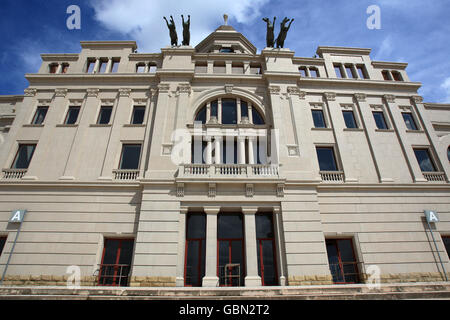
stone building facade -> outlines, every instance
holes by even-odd
[[[450,105],[427,103],[416,93],[422,84],[408,80],[407,63],[371,61],[369,48],[318,47],[315,58],[296,57],[289,49],[264,48],[258,55],[256,47],[232,27],[224,24],[196,46],[164,47],[160,53],[137,53],[135,41],[82,42],[80,54],[43,54],[39,73],[25,75],[30,84],[22,96],[0,96],[0,162],[3,172],[0,181],[0,238],[3,246],[0,263],[2,273],[10,257],[4,284],[66,285],[72,265],[80,269],[81,285],[176,286],[271,286],[343,283],[364,283],[378,271],[382,282],[415,281],[442,281],[450,270],[448,254],[450,231],[450,187],[449,183]],[[19,225],[9,222],[12,212],[19,209],[27,210],[12,253]],[[437,248],[424,217],[424,209],[437,211],[440,221],[431,225]]]

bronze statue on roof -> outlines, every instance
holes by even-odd
[[[266,17],[266,18],[261,19],[266,22],[267,26],[266,45],[268,47],[274,47],[274,28],[276,17],[274,17],[273,22],[272,24],[269,19],[269,18]]]
[[[163,18],[166,22],[167,26],[169,29],[170,36],[171,40],[171,44],[172,46],[176,46],[178,45],[177,43],[178,39],[177,36],[176,27],[172,16],[171,14],[170,19],[171,19],[170,24],[164,16]]]

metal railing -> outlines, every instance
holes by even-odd
[[[241,271],[240,264],[236,263],[230,263],[225,265],[219,266],[219,284],[223,286],[240,286],[241,284],[241,278],[242,276]]]
[[[99,266],[97,278],[97,284],[100,286],[128,286],[128,283],[131,269],[131,265],[125,264],[101,264]]]
[[[12,180],[16,180],[20,179],[26,174],[27,170],[28,169],[2,169],[3,174],[2,179]]]
[[[360,269],[359,265],[362,264],[359,262],[340,262],[342,263],[329,264],[331,274],[333,278],[333,283],[343,283],[341,284],[350,283],[360,283],[361,279],[361,275],[359,271]]]

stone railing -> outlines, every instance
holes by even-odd
[[[436,181],[445,182],[445,176],[444,172],[423,172],[423,174],[424,178],[428,181]]]
[[[16,180],[20,179],[26,174],[27,170],[28,169],[4,169],[2,170],[3,174],[2,179],[12,180]]]
[[[180,177],[206,177],[204,178],[213,177],[278,177],[279,173],[278,165],[249,164],[182,164],[180,167]]]
[[[344,180],[344,175],[343,171],[320,171],[320,174],[323,182],[343,182]]]
[[[116,169],[118,170],[113,170],[113,172],[114,180],[131,181],[137,180],[139,177],[139,170],[131,169]]]

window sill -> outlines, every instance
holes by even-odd
[[[24,124],[23,127],[44,127],[44,124]]]
[[[144,123],[142,124],[124,124],[123,127],[144,127],[147,125]]]
[[[420,129],[416,130],[406,130],[406,132],[415,133],[424,133],[424,130],[418,130]]]
[[[342,130],[347,131],[356,131],[361,132],[364,130],[361,128],[345,128]]]
[[[322,131],[332,131],[332,128],[325,127],[325,128],[316,127],[312,127],[311,130]]]
[[[378,128],[374,130],[377,132],[394,132],[394,130],[392,129],[378,129]]]
[[[91,124],[90,127],[109,127],[112,125],[110,124]]]
[[[56,127],[76,127],[79,125],[77,124],[57,124]]]

